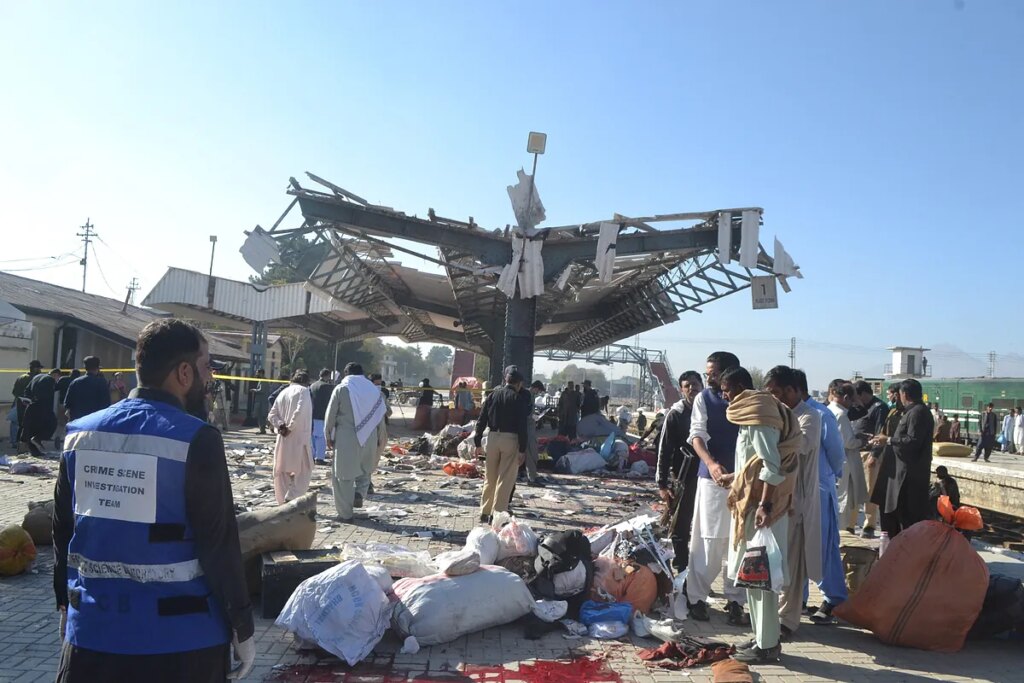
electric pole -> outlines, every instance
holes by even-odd
[[[796,337],[791,337],[791,346],[789,355],[790,361],[790,367],[795,369],[796,365]]]
[[[989,368],[988,373],[990,378],[995,378],[996,360],[997,353],[993,351],[988,354]]]
[[[76,234],[81,237],[84,244],[84,255],[79,264],[83,267],[82,293],[86,292],[86,285],[87,267],[89,246],[93,238],[98,236],[93,230],[94,227],[91,223],[88,217],[86,225],[80,226],[83,231]]]
[[[134,305],[135,292],[140,289],[140,286],[137,278],[133,277],[127,288],[128,292],[128,299],[130,304]]]

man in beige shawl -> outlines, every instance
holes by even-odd
[[[274,485],[276,501],[281,504],[305,494],[310,484],[313,468],[312,443],[312,399],[309,389],[309,376],[305,370],[298,370],[292,377],[291,384],[279,393],[268,415],[268,421],[277,432],[274,466]]]
[[[364,375],[362,366],[356,363],[349,363],[344,370],[345,375],[332,393],[325,416],[325,432],[328,448],[334,450],[332,481],[335,504],[339,518],[346,521],[354,518],[354,508],[362,507],[364,497],[368,494],[370,479],[381,451],[386,445],[387,436],[384,420],[386,409],[383,392]]]
[[[787,574],[786,554],[789,516],[797,483],[798,452],[803,439],[797,419],[789,409],[766,391],[754,391],[750,373],[738,366],[725,371],[721,377],[722,390],[729,400],[726,419],[739,426],[735,461],[738,468],[729,495],[728,503],[733,516],[729,547],[728,576],[736,578],[749,542],[758,528],[770,528],[781,550],[783,576]],[[737,646],[735,659],[746,662],[763,663],[777,661],[781,653],[780,636],[779,595],[773,591],[747,588],[747,602],[755,637]]]

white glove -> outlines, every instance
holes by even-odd
[[[237,632],[232,639],[232,646],[234,659],[240,662],[239,666],[232,670],[228,675],[228,680],[240,680],[245,678],[253,668],[256,655],[254,637],[251,636],[246,640],[240,643],[237,641]]]

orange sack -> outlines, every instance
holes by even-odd
[[[835,609],[834,616],[870,630],[882,641],[891,644],[927,650],[950,652],[961,650],[967,634],[979,615],[988,586],[988,570],[984,562],[960,532],[940,522],[928,520],[920,522],[899,534],[889,545],[884,555],[877,561],[859,590]]]
[[[650,610],[657,598],[657,577],[648,567],[634,563],[620,564],[611,558],[599,557],[595,559],[595,575],[591,598],[597,601],[604,601],[601,591],[605,592],[615,602],[629,602],[635,610],[646,613]]]

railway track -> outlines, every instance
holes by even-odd
[[[1002,547],[1019,552],[1024,552],[1024,519],[1003,513],[982,508],[979,508],[985,526],[983,530],[971,534],[976,538],[992,545]]]

